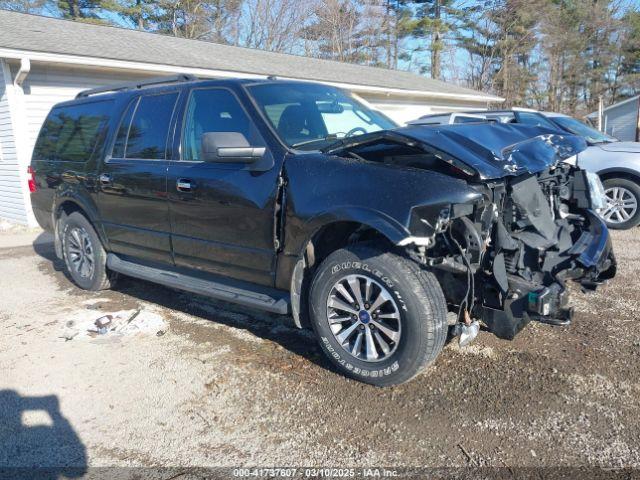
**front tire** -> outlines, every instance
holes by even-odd
[[[422,269],[414,262],[399,255],[381,250],[368,244],[356,244],[332,253],[319,266],[312,282],[310,296],[311,321],[322,350],[342,373],[363,382],[379,386],[397,385],[410,380],[434,360],[443,348],[447,334],[446,303],[442,290],[434,275]]]
[[[632,228],[640,224],[640,185],[633,181],[623,178],[609,178],[603,181],[607,203],[607,206],[601,215],[608,227],[612,229],[619,229],[623,230]]]
[[[117,275],[106,268],[106,253],[95,230],[89,221],[80,212],[74,212],[69,215],[61,217],[59,229],[61,235],[63,256],[67,272],[79,287],[86,290],[97,291],[112,288]]]

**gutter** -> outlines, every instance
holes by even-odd
[[[234,71],[163,65],[159,64],[83,56],[0,48],[0,58],[21,59],[26,59],[37,62],[56,63],[117,69],[132,70],[142,72],[154,72],[170,74],[183,73],[201,77],[220,78],[246,78],[265,79],[270,75],[249,73]],[[324,81],[278,76],[281,79],[307,82],[322,83],[354,91],[400,95],[418,97],[451,99],[500,103],[506,99],[500,97],[481,93],[475,94],[465,94],[416,90],[412,90],[397,88],[370,86],[340,82]]]

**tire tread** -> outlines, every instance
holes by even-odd
[[[73,212],[68,215],[63,215],[59,220],[59,230],[61,233],[64,262],[70,276],[74,278],[69,268],[66,258],[65,238],[66,228],[69,223],[76,223],[83,227],[90,235],[96,253],[95,257],[96,263],[95,267],[96,277],[88,287],[84,287],[75,282],[80,288],[92,291],[97,291],[109,289],[113,287],[117,279],[117,274],[108,270],[106,266],[106,260],[107,254],[93,226],[87,217],[79,212]]]
[[[422,343],[417,351],[422,352],[413,359],[413,363],[402,368],[403,373],[390,377],[367,378],[353,377],[380,386],[389,386],[407,382],[416,376],[435,360],[444,346],[447,336],[447,307],[445,297],[437,279],[432,273],[424,269],[414,261],[392,251],[384,250],[374,242],[364,242],[351,245],[344,249],[338,250],[327,257],[320,266],[312,283],[314,283],[323,266],[330,263],[345,250],[359,258],[375,259],[379,263],[392,265],[400,271],[401,276],[405,281],[404,288],[412,289],[413,297],[419,301],[422,312],[428,312],[429,319],[422,322],[423,333],[420,337]],[[344,369],[338,366],[345,373]]]

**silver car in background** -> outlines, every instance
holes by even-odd
[[[614,229],[628,229],[640,225],[640,142],[621,142],[568,115],[552,112],[542,112],[526,109],[512,109],[514,110],[474,111],[427,115],[408,123],[415,125],[435,125],[491,121],[501,123],[518,123],[543,127],[566,132],[581,136],[587,141],[589,147],[578,155],[577,162],[580,167],[598,174],[603,182],[607,204],[601,214],[608,227]]]
[[[584,137],[590,146],[578,155],[578,163],[580,167],[598,173],[603,183],[607,200],[607,206],[602,215],[607,224],[611,228],[626,229],[639,225],[640,219],[640,142],[622,142],[570,116],[553,112],[540,112],[547,118],[566,131]]]

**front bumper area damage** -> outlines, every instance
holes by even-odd
[[[567,281],[577,281],[584,290],[592,290],[615,275],[616,265],[608,230],[595,211],[603,207],[603,189],[598,177],[567,162],[587,146],[580,137],[549,132],[542,128],[500,124],[470,124],[432,127],[415,126],[373,133],[343,140],[328,150],[331,154],[417,170],[426,170],[457,179],[459,183],[446,189],[429,183],[424,188],[436,192],[422,203],[413,205],[408,219],[401,219],[409,234],[396,245],[437,276],[451,311],[458,313],[458,323],[451,326],[452,333],[468,339],[477,330],[475,322],[481,322],[500,338],[512,339],[531,320],[557,325],[565,325],[571,321],[573,310],[569,307]]]
[[[541,255],[545,259],[538,259],[543,263],[539,271],[534,273],[530,268],[525,267],[517,273],[508,273],[502,260],[506,252],[497,255],[498,261],[494,261],[493,266],[483,292],[483,300],[476,313],[493,333],[500,338],[511,339],[527,324],[532,320],[555,325],[568,325],[573,318],[573,308],[568,306],[569,295],[566,286],[566,281],[572,279],[576,281],[586,290],[594,290],[599,285],[615,275],[616,265],[609,234],[601,219],[590,210],[586,216],[588,225],[575,244],[560,244],[560,234],[566,237],[565,226],[559,228],[558,243]],[[525,251],[535,248],[525,244],[521,250]]]
[[[568,303],[567,281],[572,280],[580,284],[583,290],[593,290],[616,274],[616,263],[608,230],[593,208],[598,202],[589,187],[587,173],[570,165],[560,163],[541,172],[502,179],[477,186],[483,193],[484,201],[468,207],[472,212],[457,207],[457,211],[468,215],[456,216],[454,207],[446,225],[439,216],[440,229],[431,248],[422,250],[422,262],[437,274],[451,308],[458,313],[460,323],[469,325],[470,318],[478,319],[499,338],[511,339],[532,320],[555,325],[568,325],[574,312]]]

